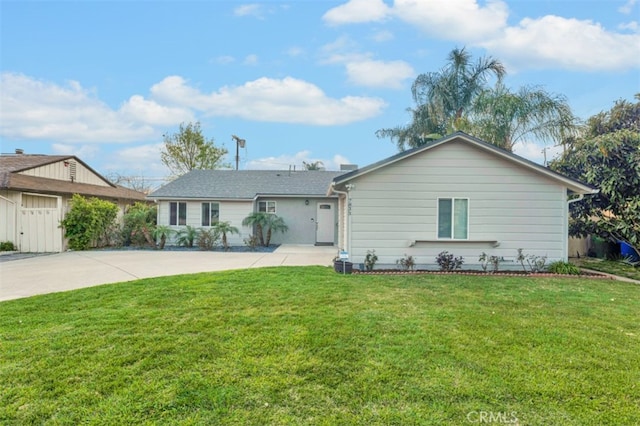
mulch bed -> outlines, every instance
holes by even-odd
[[[602,274],[597,273],[583,272],[579,275],[563,274],[558,274],[546,272],[535,273],[520,271],[502,271],[494,272],[472,271],[458,271],[448,272],[444,271],[424,270],[407,271],[403,270],[385,270],[363,271],[354,269],[351,274],[372,275],[419,275],[423,274],[438,275],[454,275],[477,276],[494,276],[527,277],[557,277],[580,278],[613,279],[612,277]]]

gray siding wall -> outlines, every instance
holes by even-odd
[[[418,266],[434,268],[436,255],[445,250],[464,258],[466,268],[480,267],[478,259],[481,253],[504,257],[505,261],[500,268],[520,267],[513,262],[518,248],[522,248],[525,254],[547,256],[549,260],[567,260],[566,189],[552,180],[487,153],[463,142],[452,142],[369,173],[353,181],[354,187],[350,192],[351,214],[349,218],[350,256],[355,263],[362,263],[367,250],[376,249],[379,267],[395,267],[396,260],[407,255],[415,256]],[[469,198],[469,241],[437,241],[437,201],[439,197]]]
[[[277,198],[261,197],[260,201],[276,201],[276,215],[282,217],[289,230],[285,233],[272,234],[271,244],[315,244],[316,240],[317,202],[326,202],[333,205],[335,227],[334,232],[334,244],[337,244],[338,232],[337,199],[317,198]],[[304,201],[309,200],[308,206]]]

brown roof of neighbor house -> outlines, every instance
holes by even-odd
[[[66,155],[27,155],[23,154],[13,155],[4,155],[0,156],[0,188],[9,190],[33,192],[48,194],[76,194],[106,198],[140,201],[145,201],[145,194],[125,187],[115,185],[107,180],[81,160],[74,156]],[[22,171],[68,159],[72,159],[85,166],[108,184],[110,186],[103,186],[72,182],[20,174]]]

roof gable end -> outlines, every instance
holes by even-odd
[[[502,158],[519,166],[554,180],[574,192],[581,194],[589,194],[598,193],[597,189],[577,180],[570,178],[517,155],[462,132],[456,132],[456,133],[428,143],[422,146],[408,150],[382,160],[360,169],[344,174],[333,179],[332,186],[344,184],[353,179],[367,174],[425,152],[442,145],[456,141],[461,141],[472,145],[498,157]]]

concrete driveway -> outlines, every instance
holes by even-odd
[[[98,251],[68,252],[0,262],[0,301],[8,300],[111,283],[129,281],[143,278],[225,270],[278,266],[330,265],[337,252],[335,247],[319,247],[307,245],[283,245],[271,253],[244,252],[166,251]]]

